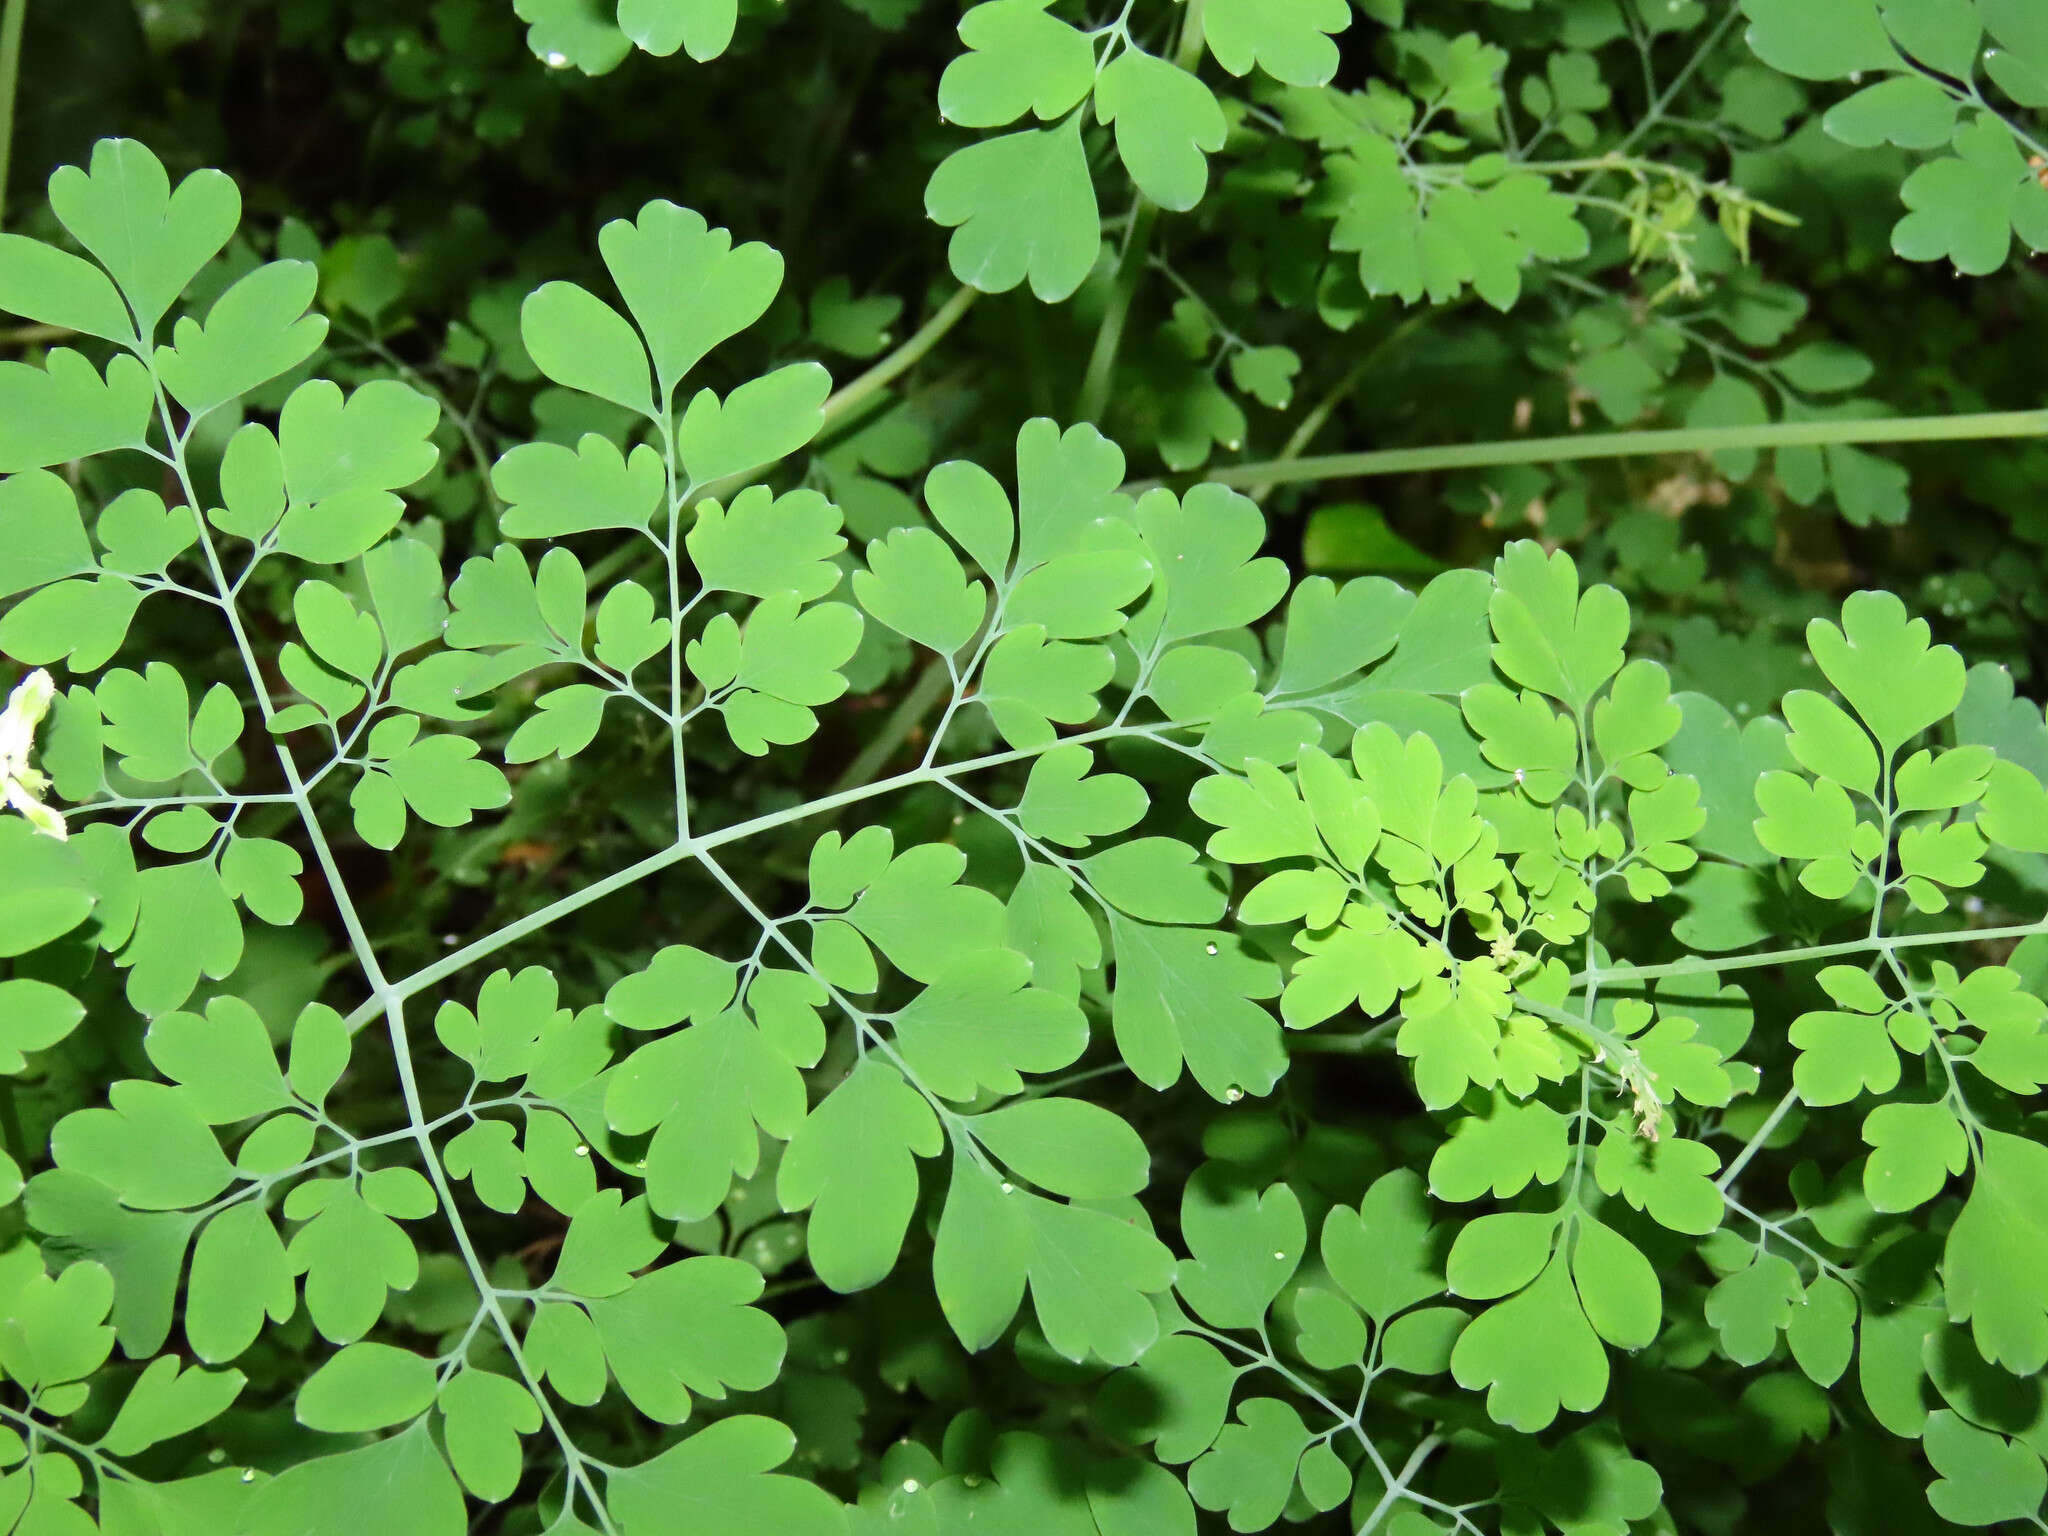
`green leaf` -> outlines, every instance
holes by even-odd
[[[295,1417],[309,1428],[335,1433],[352,1433],[380,1429],[416,1418],[433,1403],[437,1386],[433,1361],[410,1351],[379,1343],[366,1342],[348,1345],[320,1365],[300,1386],[295,1403]]]
[[[1568,1121],[1547,1105],[1534,1099],[1519,1103],[1496,1091],[1482,1112],[1459,1119],[1429,1164],[1429,1191],[1440,1200],[1471,1201],[1489,1193],[1502,1199],[1518,1193],[1532,1182],[1549,1185],[1562,1177],[1571,1151]]]
[[[193,1013],[169,1013],[152,1020],[143,1042],[152,1063],[181,1087],[181,1099],[210,1124],[228,1124],[292,1106],[294,1102],[280,1069],[267,1030],[255,1010],[238,997],[222,996],[209,1002],[204,1019]]]
[[[36,240],[12,234],[0,236],[0,308],[43,324],[84,333],[132,347],[135,342],[134,323],[117,290],[102,271],[82,259]]]
[[[741,1415],[719,1421],[640,1465],[613,1471],[607,1478],[607,1502],[624,1536],[657,1536],[672,1525],[677,1509],[687,1507],[702,1536],[749,1536],[772,1530],[780,1536],[845,1536],[847,1523],[844,1509],[826,1493],[801,1479],[772,1472],[795,1450],[796,1438],[780,1422],[753,1415]]]
[[[1656,1340],[1661,1320],[1662,1298],[1655,1271],[1637,1247],[1613,1229],[1582,1213],[1578,1220],[1571,1258],[1572,1280],[1588,1322],[1602,1339],[1615,1347],[1631,1351],[1643,1349]]]
[[[1774,68],[1802,79],[1831,80],[1870,70],[1896,69],[1898,60],[1879,17],[1876,0],[1819,0],[1809,5],[1793,0],[1741,0],[1741,9],[1751,22],[1746,35],[1752,51]]]
[[[579,285],[556,280],[542,285],[526,298],[520,312],[520,335],[533,362],[554,382],[613,403],[645,417],[656,416],[646,349],[630,324],[617,311]]]
[[[1092,840],[1126,830],[1143,817],[1149,801],[1141,784],[1129,776],[1115,773],[1091,774],[1094,757],[1087,747],[1066,746],[1043,753],[1033,762],[1017,812],[1019,822],[1031,835],[1070,847],[1084,847]]]
[[[1672,698],[1684,720],[1662,752],[1672,771],[1696,779],[1707,821],[1693,839],[1700,850],[1746,864],[1764,863],[1768,853],[1755,836],[1758,779],[1773,768],[1790,768],[1784,726],[1775,719],[1755,719],[1739,726],[1729,711],[1703,694],[1684,692]]]
[[[309,262],[279,261],[260,266],[237,281],[214,302],[203,325],[187,316],[174,326],[172,345],[158,349],[153,361],[166,389],[196,418],[297,367],[318,350],[328,332],[326,319],[305,313],[313,300],[318,273]]]
[[[1145,837],[1122,842],[1079,861],[1085,880],[1118,910],[1150,923],[1215,923],[1224,916],[1226,896],[1199,862],[1196,850],[1168,837]]]
[[[423,1422],[400,1434],[362,1448],[298,1463],[253,1492],[242,1528],[251,1531],[292,1531],[297,1536],[346,1536],[364,1529],[400,1529],[423,1536],[458,1536],[466,1529],[463,1496]]]
[[[1678,1139],[1650,1141],[1610,1127],[1593,1161],[1596,1180],[1604,1191],[1621,1194],[1627,1203],[1673,1231],[1701,1235],[1711,1231],[1720,1223],[1724,1207],[1722,1193],[1709,1176],[1721,1164],[1718,1154],[1701,1143]]]
[[[1010,1323],[1028,1280],[1040,1328],[1053,1349],[1073,1361],[1095,1356],[1114,1364],[1127,1364],[1141,1356],[1158,1335],[1159,1321],[1148,1296],[1165,1289],[1173,1279],[1171,1254],[1148,1232],[1102,1210],[1054,1202],[1000,1182],[967,1158],[955,1158],[951,1185],[937,1232],[932,1275],[942,1309],[962,1344],[977,1351],[995,1340]]]
[[[1050,745],[1057,737],[1052,724],[1079,725],[1093,718],[1099,707],[1096,693],[1109,682],[1114,670],[1113,658],[1105,647],[1047,640],[1044,628],[1034,625],[1010,630],[989,650],[974,697],[990,714],[999,732],[1016,748],[1027,751]]]
[[[778,496],[757,485],[741,491],[727,508],[714,499],[701,502],[695,509],[695,521],[684,541],[705,589],[741,592],[764,598],[786,593],[811,603],[833,591],[841,577],[833,558],[846,548],[839,509],[815,491],[795,490]]]
[[[766,1388],[779,1374],[785,1350],[783,1330],[773,1318],[747,1304],[759,1298],[765,1282],[755,1267],[738,1259],[696,1256],[644,1273],[622,1292],[587,1304],[613,1375],[629,1401],[640,1413],[663,1424],[683,1423],[692,1410],[692,1396],[721,1400],[730,1388],[748,1392]]]
[[[1919,74],[1901,74],[1873,83],[1832,107],[1822,121],[1827,134],[1854,147],[1871,148],[1888,142],[1909,149],[1929,150],[1947,147],[1954,135],[1959,104],[1937,81]],[[1972,74],[1972,45],[1964,48],[1960,74]]]
[[[906,1062],[930,1090],[946,1098],[965,1101],[981,1090],[1013,1095],[1023,1087],[1020,1072],[1049,1072],[1070,1065],[1087,1046],[1087,1021],[1072,1000],[1025,984],[1032,969],[1024,956],[1001,948],[950,958],[929,987],[893,1016],[894,1029]]]
[[[1149,1180],[1150,1155],[1136,1132],[1114,1113],[1088,1101],[1052,1096],[1021,1100],[977,1116],[970,1122],[973,1136],[1014,1173],[1050,1192],[1078,1200],[1101,1200],[1140,1193]],[[937,1149],[936,1127],[931,1140]]]
[[[1269,76],[1293,86],[1323,86],[1334,76],[1339,60],[1338,47],[1329,35],[1343,30],[1350,22],[1350,9],[1339,0],[1212,0],[1201,13],[1205,40],[1221,65],[1233,75],[1246,75],[1255,63]]]
[[[619,0],[618,25],[636,46],[659,57],[669,57],[680,48],[699,63],[721,56],[730,43],[736,27],[739,0]]]
[[[937,94],[941,118],[968,128],[1004,127],[1029,111],[1047,122],[1066,113],[1086,96],[1097,80],[1094,51],[1086,34],[1047,13],[1049,0],[987,0],[970,8],[958,23],[959,36],[969,51],[953,59],[942,73]]]
[[[1576,567],[1562,550],[1546,557],[1540,546],[1523,540],[1509,547],[1495,566],[1496,590],[1488,609],[1494,632],[1493,661],[1510,679],[1560,701],[1574,711],[1584,710],[1600,686],[1621,669],[1623,643],[1628,631],[1628,603],[1611,587],[1595,586],[1581,594]]]
[[[286,1252],[293,1272],[304,1274],[304,1301],[315,1327],[332,1342],[346,1344],[361,1338],[382,1314],[389,1290],[409,1290],[419,1276],[419,1259],[411,1239],[389,1217],[372,1209],[353,1188],[330,1186],[318,1211],[293,1235]]]
[[[0,363],[0,474],[35,469],[145,444],[153,407],[151,381],[145,369],[130,356],[115,356],[103,375],[87,358],[72,349],[60,348],[50,351],[42,368],[16,362]]]
[[[1137,47],[1127,47],[1104,69],[1095,84],[1095,108],[1099,121],[1115,125],[1118,153],[1140,192],[1165,208],[1186,212],[1200,202],[1207,185],[1207,155],[1222,149],[1226,135],[1226,120],[1211,91],[1194,75]]]
[[[732,1009],[643,1046],[626,1058],[608,1079],[603,1112],[612,1129],[631,1136],[654,1132],[646,1152],[647,1192],[654,1210],[671,1219],[691,1221],[708,1216],[723,1201],[734,1175],[751,1176],[759,1163],[759,1126],[782,1140],[794,1135],[806,1109],[803,1080],[793,1065],[769,1045],[743,1013]]]
[[[1722,1278],[1708,1294],[1705,1305],[1705,1319],[1720,1335],[1723,1351],[1738,1365],[1749,1366],[1761,1363],[1775,1351],[1780,1330],[1788,1326],[1803,1289],[1798,1272],[1788,1259],[1759,1250],[1751,1264]]]
[[[1844,602],[1840,626],[1819,618],[1807,625],[1807,642],[1817,664],[1861,718],[1885,753],[1892,753],[1926,729],[1951,715],[1962,699],[1966,678],[1961,657],[1949,646],[1931,644],[1927,621],[1908,618],[1903,604],[1889,593],[1859,592]]]
[[[173,190],[162,165],[146,146],[132,140],[108,138],[95,143],[87,171],[64,165],[49,179],[50,206],[68,231],[107,269],[139,318],[145,340],[199,270],[227,243],[240,219],[241,199],[233,180],[215,169],[193,172]]]
[[[931,1107],[886,1063],[869,1056],[802,1122],[783,1157],[777,1176],[777,1197],[784,1211],[811,1210],[806,1249],[820,1280],[841,1293],[864,1289],[882,1281],[895,1265],[918,1195],[917,1159],[938,1156],[946,1141]]]
[[[1825,696],[1804,689],[1786,694],[1782,705],[1786,722],[1792,729],[1785,743],[1795,760],[1810,772],[1870,798],[1876,791],[1879,763],[1869,735],[1837,705]]]
[[[1171,1464],[1187,1463],[1212,1446],[1225,1421],[1237,1372],[1213,1344],[1189,1334],[1167,1334],[1146,1350],[1134,1365],[1108,1378],[1095,1402],[1095,1418],[1106,1433],[1127,1444],[1151,1446],[1160,1461]]]
[[[194,1250],[184,1320],[192,1350],[202,1359],[213,1362],[235,1359],[256,1339],[266,1317],[283,1323],[297,1310],[297,1295],[285,1248],[268,1213],[254,1202],[244,1202],[217,1214],[202,1228]]]
[[[933,517],[976,561],[989,576],[1000,583],[1007,574],[1017,531],[1017,517],[1001,484],[986,470],[968,461],[949,461],[934,468],[925,480],[923,496]]]
[[[396,527],[404,505],[393,492],[418,480],[434,466],[439,453],[430,439],[440,412],[435,401],[394,380],[372,380],[344,399],[340,390],[327,380],[312,380],[296,388],[281,412],[277,441],[287,505],[274,537],[281,551],[317,563],[338,564],[363,553]],[[230,529],[252,537],[267,520],[260,518]],[[254,426],[236,437],[257,433],[252,451],[261,452],[265,429]]]
[[[1166,490],[1151,491],[1137,504],[1137,521],[1156,572],[1154,595],[1132,622],[1131,633],[1137,642],[1162,647],[1180,640],[1250,624],[1270,612],[1285,592],[1289,581],[1282,561],[1257,554],[1266,537],[1265,521],[1254,502],[1222,486],[1201,485],[1178,500]]]
[[[863,610],[910,640],[945,654],[956,652],[975,636],[987,611],[987,595],[979,583],[970,583],[956,555],[940,536],[926,528],[903,528],[867,546],[867,568],[853,573],[852,589]]]
[[[54,1277],[45,1274],[33,1245],[17,1245],[0,1265],[0,1290],[9,1324],[0,1360],[7,1376],[33,1395],[87,1378],[106,1361],[115,1341],[115,1330],[103,1323],[114,1296],[115,1281],[108,1269],[94,1262],[76,1263]]]
[[[517,1488],[523,1461],[518,1439],[541,1430],[543,1420],[539,1406],[525,1387],[507,1377],[471,1367],[459,1371],[440,1386],[437,1398],[449,1460],[465,1486],[480,1499],[499,1501],[509,1499]]]
[[[0,1069],[19,1075],[25,1065],[24,1054],[45,1050],[65,1039],[85,1016],[85,1006],[64,990],[52,984],[27,977],[16,977],[0,982]]]
[[[1373,576],[1345,583],[1341,589],[1328,578],[1317,576],[1298,582],[1289,601],[1284,646],[1276,687],[1281,694],[1309,693],[1350,678],[1392,650],[1417,606],[1417,599],[1391,581]]]
[[[2032,1448],[1972,1425],[1953,1413],[1943,1409],[1929,1416],[1924,1436],[1928,1459],[1941,1477],[1928,1487],[1928,1501],[1942,1518],[1961,1526],[1986,1526],[2008,1521],[2034,1518],[2048,1487],[2048,1470]]]
[[[1824,1387],[1833,1385],[1847,1367],[1853,1348],[1857,1306],[1854,1293],[1840,1280],[1828,1274],[1816,1277],[1806,1288],[1787,1325],[1787,1341],[1794,1359],[1811,1380]]]
[[[103,1449],[116,1455],[131,1456],[155,1444],[195,1430],[217,1418],[238,1396],[247,1379],[240,1371],[210,1371],[195,1367],[182,1369],[174,1356],[161,1356],[151,1361],[136,1381],[100,1443]]]
[[[598,233],[601,253],[651,351],[661,396],[668,400],[678,382],[715,346],[751,325],[765,313],[781,284],[784,266],[778,253],[756,242],[734,247],[729,231],[713,228],[696,212],[659,199],[642,207],[634,220],[611,220]],[[723,10],[725,38],[730,36],[734,6],[727,0],[642,0],[642,10],[667,13],[668,37],[679,36],[695,58],[709,58],[696,50],[719,34],[714,18]],[[674,43],[650,52],[674,52]],[[634,32],[622,10],[621,25]],[[723,39],[712,52],[723,52]]]
[[[2040,1279],[2048,1270],[2048,1182],[2048,1148],[2008,1132],[1979,1130],[1981,1152],[1971,1195],[1949,1232],[1942,1265],[1951,1317],[1957,1323],[1969,1322],[1978,1351],[1986,1361],[2019,1374],[2037,1372],[2048,1360],[2048,1296]]]
[[[1451,1370],[1459,1386],[1471,1391],[1487,1389],[1487,1412],[1496,1422],[1528,1434],[1552,1424],[1560,1410],[1589,1411],[1605,1397],[1609,1372],[1606,1356],[1575,1295],[1562,1250],[1549,1260],[1535,1280],[1508,1300],[1487,1310],[1462,1332],[1452,1353]]]
[[[1203,1508],[1228,1512],[1232,1530],[1261,1531],[1278,1522],[1295,1488],[1295,1471],[1313,1437],[1292,1405],[1273,1397],[1250,1398],[1238,1405],[1236,1421],[1224,1427],[1214,1447],[1189,1469],[1189,1491]]]
[[[957,847],[927,842],[904,849],[869,879],[846,915],[910,979],[938,984],[961,962],[1011,969],[997,950],[1003,915],[1000,903],[989,893],[961,882],[967,859]],[[885,858],[890,846],[886,836],[879,845]],[[1022,973],[1010,985],[1022,985]]]
[[[790,455],[810,442],[824,426],[823,406],[832,386],[829,373],[816,363],[795,363],[735,388],[722,401],[709,389],[698,391],[676,425],[677,448],[692,486],[700,486],[759,469]]]
[[[1094,266],[1100,249],[1100,217],[1084,151],[1078,114],[1059,127],[1010,133],[957,150],[935,170],[926,191],[926,212],[938,225],[954,228],[948,260],[956,277],[985,293],[1007,292],[1028,278],[1034,295],[1046,303],[1058,302],[1072,295]]]
[[[1160,927],[1115,914],[1110,921],[1116,957],[1113,1016],[1117,1047],[1135,1076],[1161,1091],[1179,1080],[1184,1064],[1204,1091],[1219,1100],[1267,1093],[1287,1066],[1278,1024],[1259,1003],[1280,991],[1276,967],[1244,950],[1230,934],[1198,928]]]
[[[1900,1079],[1899,1058],[1881,1016],[1834,1011],[1816,1011],[1800,1015],[1791,1025],[1790,1040],[1801,1051],[1794,1068],[1794,1082],[1806,1102],[1825,1106],[1850,1102],[1866,1090],[1881,1095],[1896,1087]]]
[[[584,435],[576,449],[553,443],[531,443],[512,448],[492,470],[492,485],[507,505],[499,526],[508,536],[521,539],[553,537],[603,528],[646,529],[654,517],[667,487],[666,475],[659,454],[644,444],[635,448],[629,460],[608,439],[593,433]]]
[[[1228,1165],[1212,1162],[1197,1170],[1185,1187],[1181,1210],[1182,1234],[1192,1257],[1181,1264],[1174,1281],[1183,1298],[1208,1322],[1223,1328],[1258,1328],[1270,1305],[1300,1265],[1306,1246],[1306,1228],[1298,1196],[1283,1182],[1260,1191],[1260,1181]]]
[[[1893,230],[1893,251],[1910,261],[1949,261],[1959,275],[1982,276],[2001,270],[2007,260],[2015,233],[2033,250],[2048,246],[2048,188],[2041,185],[2009,126],[1994,116],[1981,113],[1964,122],[1953,135],[1956,154],[1920,165],[1903,183],[1899,192],[1909,211]]]
[[[0,479],[0,593],[9,596],[97,569],[71,485],[57,475],[41,470],[33,470]]]
[[[77,1110],[59,1122],[52,1134],[52,1153],[61,1165],[97,1180],[119,1194],[126,1205],[138,1210],[169,1210],[204,1204],[225,1189],[232,1179],[232,1168],[188,1096],[178,1089],[142,1080],[115,1083],[108,1093],[109,1107]]]
[[[1322,1260],[1346,1293],[1375,1324],[1383,1325],[1395,1314],[1441,1293],[1445,1283],[1433,1251],[1428,1207],[1422,1179],[1410,1170],[1396,1170],[1380,1177],[1367,1191],[1356,1210],[1340,1206],[1332,1208],[1324,1220],[1320,1239]]]

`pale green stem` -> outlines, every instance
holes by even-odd
[[[1202,482],[1242,487],[1536,463],[1752,449],[1937,441],[1960,441],[2048,436],[2048,410],[1860,420],[1771,423],[1738,427],[1636,431],[1517,439],[1475,444],[1381,450],[1250,463],[1212,471],[1196,477]],[[1123,490],[1134,495],[1165,482],[1150,480],[1128,483]]]
[[[1765,1145],[1789,1112],[1797,1105],[1800,1091],[1795,1087],[1789,1089],[1740,1151],[1716,1180],[1716,1187],[1725,1194],[1748,1164]]]
[[[610,1534],[612,1526],[583,1469],[585,1461],[554,1414],[535,1373],[526,1362],[517,1337],[492,1294],[443,1170],[417,1089],[402,1013],[403,995],[395,991],[383,973],[291,751],[282,738],[272,738],[276,756],[375,1006],[386,1013],[409,1125],[456,1242],[507,1351],[522,1372],[559,1447],[571,1477],[584,1487],[601,1530]],[[245,668],[255,702],[267,724],[276,712],[239,614],[189,470],[185,439],[175,430],[169,399],[158,379],[155,398],[176,476],[197,530],[199,544],[220,600],[221,608]]]
[[[1108,402],[1122,338],[1136,294],[1150,261],[1152,240],[1160,208],[1139,192],[1117,268],[1110,297],[1099,326],[1078,399],[1077,419],[1091,423],[1099,420]],[[1204,47],[1203,16],[1204,0],[1186,0],[1180,32],[1172,63],[1191,74],[1197,70]]]
[[[1935,933],[1881,936],[1777,951],[1728,956],[1688,956],[1683,960],[1653,965],[1606,968],[1577,973],[1571,978],[1574,986],[1596,978],[1603,984],[1641,981],[1755,968],[1911,948],[2028,937],[2048,932],[2048,917],[2033,923],[1995,928],[1951,930]]]
[[[1054,746],[1087,745],[1104,740],[1135,737],[1162,739],[1166,726],[1106,727],[1060,739],[1039,748],[1004,751],[945,765],[925,766],[799,805],[759,816],[690,840],[677,842],[529,914],[403,978],[388,983],[387,992],[405,999],[567,916],[654,873],[734,842],[895,791],[941,782],[952,776],[1034,759]],[[349,1017],[350,1027],[359,1027],[382,1009],[382,1001],[373,997]]]
[[[960,322],[981,294],[974,287],[963,285],[924,325],[887,356],[826,399],[823,408],[824,423],[821,433],[830,431],[856,413],[871,398],[919,362],[934,346]]]
[[[0,9],[0,227],[4,229],[12,152],[24,26],[28,0],[4,0],[4,9]]]

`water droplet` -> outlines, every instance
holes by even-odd
[[[544,61],[550,68],[559,69],[565,67],[569,62],[567,55],[558,51],[551,51],[545,56]]]
[[[918,1492],[922,1486],[918,1480],[914,1478],[904,1479],[901,1486],[904,1493],[914,1494]]]
[[[1213,956],[1219,953],[1218,946],[1213,942],[1205,945],[1205,952],[1209,955]]]
[[[579,1144],[575,1149],[575,1155],[579,1157],[588,1157],[590,1153],[590,1148],[584,1144]]]
[[[210,1464],[218,1465],[226,1460],[226,1453],[223,1449],[216,1447],[208,1452],[207,1459]]]
[[[978,1475],[974,1474],[966,1474],[962,1480],[964,1485],[970,1488],[976,1488],[980,1486],[982,1482],[982,1478]]]
[[[1859,70],[1850,72],[1849,78],[1852,85],[1861,85],[1863,77],[1863,72]]]
[[[240,1475],[240,1481],[245,1484],[253,1483],[256,1475],[253,1469],[244,1469]]]
[[[441,935],[441,941],[445,947],[455,947],[459,942],[459,935],[451,933]]]
[[[1234,1104],[1242,1100],[1244,1096],[1244,1090],[1236,1085],[1232,1085],[1225,1091],[1224,1100],[1227,1104]]]
[[[1014,1192],[1014,1185],[1008,1181],[1003,1181],[1000,1185],[1000,1192],[1006,1195],[1008,1195]]]
[[[1287,1256],[1284,1250],[1275,1250],[1273,1256],[1275,1260],[1285,1260]]]

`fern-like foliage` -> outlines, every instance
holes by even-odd
[[[97,1014],[137,1021],[94,1104],[57,1121],[46,1162],[5,1172],[34,1235],[0,1257],[0,1509],[20,1532],[823,1535],[891,1529],[1170,1534],[1318,1519],[1354,1532],[1673,1529],[1698,1519],[1717,1468],[1828,1437],[1864,1492],[1904,1473],[1876,1435],[1925,1436],[1935,1510],[1962,1524],[2033,1518],[2043,1489],[2024,1383],[2048,1363],[2048,1154],[2027,1116],[2048,1071],[2040,855],[2048,852],[2048,724],[1883,594],[1861,593],[1808,631],[1814,684],[1746,723],[1629,652],[1628,603],[1531,542],[1423,587],[1288,579],[1254,503],[1219,486],[1126,493],[1123,455],[1091,427],[1027,422],[1011,464],[938,466],[914,522],[851,552],[834,502],[782,472],[844,404],[810,360],[713,390],[705,359],[770,310],[781,260],[664,201],[598,233],[616,296],[550,282],[525,299],[518,334],[540,374],[636,426],[518,445],[490,469],[500,543],[448,572],[437,525],[408,504],[437,469],[441,401],[400,379],[331,383],[302,263],[213,265],[241,214],[227,177],[170,178],[140,144],[111,140],[51,181],[52,208],[81,251],[0,238],[0,305],[82,340],[0,372],[0,649],[33,672],[0,727],[11,815],[0,821],[0,1026],[13,1070]],[[505,838],[544,839],[550,765],[591,752],[634,770],[567,886],[420,956],[375,931],[358,872],[458,865],[434,829],[481,828],[530,781]],[[734,786],[915,649],[930,656],[935,720],[908,764],[855,762],[831,793],[742,815]],[[1312,1056],[1365,1059],[1389,1042],[1425,1112],[1373,1137],[1305,1127],[1293,1086]],[[347,944],[286,981],[243,965],[262,926],[316,934],[315,904]],[[1199,1166],[1155,1165],[1147,1107],[1175,1092],[1210,1118]],[[191,675],[150,654],[164,613],[221,627],[227,667]],[[876,1462],[846,1432],[856,1371],[904,1430]],[[1013,1349],[1030,1375],[975,1393],[973,1356]],[[506,1243],[537,1212],[551,1238]]]

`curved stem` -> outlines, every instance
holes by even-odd
[[[1108,400],[1122,337],[1140,283],[1150,263],[1152,240],[1160,210],[1159,206],[1139,192],[1125,240],[1109,302],[1101,320],[1077,402],[1077,420],[1098,422]],[[1204,46],[1203,15],[1204,0],[1186,0],[1173,65],[1192,74],[1199,63]]]
[[[981,294],[974,287],[963,285],[926,323],[887,356],[826,399],[823,408],[824,423],[820,434],[831,431],[858,411],[871,398],[919,362],[963,318]]]

